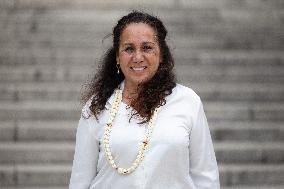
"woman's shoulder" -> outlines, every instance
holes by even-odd
[[[177,83],[174,89],[173,90],[173,94],[178,97],[182,97],[192,101],[192,100],[195,101],[200,101],[200,96],[191,88],[178,83]]]
[[[183,85],[181,84],[176,84],[172,91],[172,94],[167,97],[166,101],[165,112],[167,112],[170,114],[177,114],[189,116],[193,121],[197,117],[201,104],[202,104],[201,99],[197,93],[191,88]]]

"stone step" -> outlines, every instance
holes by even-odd
[[[71,169],[71,164],[66,165],[62,164],[54,165],[56,164],[49,164],[51,165],[45,164],[47,165],[1,165],[0,168],[1,178],[0,187],[12,186],[24,186],[29,187],[27,186],[54,187],[62,186],[66,187],[69,182],[70,175]]]
[[[189,8],[194,7],[198,8],[209,7],[213,8],[215,7],[223,9],[239,9],[237,8],[246,9],[283,9],[284,7],[283,1],[279,0],[274,0],[267,2],[268,1],[255,0],[243,1],[223,0],[217,0],[213,2],[209,0],[191,1],[184,0],[180,1],[180,3],[183,8]]]
[[[78,120],[70,121],[63,120],[53,121],[48,121],[41,120],[37,121],[21,121],[17,122],[9,121],[0,121],[0,141],[16,141],[20,142],[39,141],[75,141],[75,137],[76,129],[78,125]],[[284,141],[284,122],[261,122],[257,121],[253,122],[230,122],[226,121],[220,122],[209,121],[210,131],[211,129],[211,135],[214,141],[219,142],[224,142],[228,141],[233,142],[245,141],[250,142],[280,142]]]
[[[284,147],[283,142],[277,143],[267,142],[261,141],[263,142],[231,142],[227,141],[229,142],[215,142],[214,145],[217,161],[221,163],[247,163],[254,164],[261,163],[259,164],[272,163],[284,163]]]
[[[68,142],[2,142],[0,144],[0,149],[1,155],[0,160],[0,164],[51,164],[72,163],[74,152],[74,143]],[[265,164],[270,163],[284,163],[284,148],[283,143],[267,142],[254,143],[252,142],[215,142],[214,145],[217,161],[220,163],[240,163],[255,164],[259,163]]]
[[[56,101],[36,101],[32,100],[30,101],[26,101],[13,103],[7,102],[0,102],[0,120],[6,121],[9,120],[58,120],[67,119],[75,120],[79,119],[80,115],[80,104],[72,102]],[[216,120],[245,121],[284,121],[283,112],[284,114],[284,107],[283,103],[277,102],[255,102],[251,103],[243,102],[208,102],[204,105],[208,120],[212,121]]]
[[[68,102],[54,101],[29,101],[31,102],[11,103],[6,102],[0,103],[0,120],[36,120],[65,120],[63,119],[70,120],[78,120],[80,116],[80,113],[81,107],[78,102],[72,103]]]
[[[248,141],[255,142],[276,141],[280,141],[284,140],[284,133],[283,135],[284,129],[284,123],[278,122],[280,123],[264,122],[231,122],[226,121],[222,122],[209,122],[211,133],[212,138],[216,141]]]
[[[223,50],[201,51],[188,51],[185,49],[174,49],[174,55],[181,64],[189,64],[193,63],[194,64],[217,65],[221,65],[225,66],[232,65],[239,65],[248,66],[255,65],[259,66],[261,65],[280,66],[284,64],[284,58],[283,51],[279,50],[266,50],[268,51],[260,50],[254,50],[250,51],[244,50]]]
[[[16,140],[15,135],[16,137],[15,127],[15,123],[11,121],[0,121],[0,140],[3,141],[14,141]]]
[[[193,49],[257,49],[273,49],[278,50],[284,48],[282,37],[282,33],[278,33],[281,28],[271,28],[264,32],[264,29],[260,28],[250,29],[244,27],[232,28],[228,26],[213,26],[211,27],[207,25],[196,26],[188,30],[178,25],[172,28],[179,28],[180,33],[174,31],[170,31],[170,40],[174,41],[175,45],[180,48]],[[59,35],[54,32],[46,33],[38,33],[18,34],[20,31],[13,35],[10,30],[4,33],[0,39],[0,41],[4,46],[11,47],[27,47],[59,49],[72,48],[95,48],[100,46],[102,40],[107,34],[111,32],[111,29],[100,32],[92,33],[85,31],[75,33],[67,32],[62,32]],[[109,37],[108,42],[109,43],[110,39]],[[58,33],[57,28],[55,29]],[[210,31],[210,33],[206,32]]]
[[[170,32],[179,36],[182,34],[186,37],[201,34],[215,37],[215,44],[219,41],[226,41],[221,45],[225,48],[241,48],[260,49],[258,48],[274,49],[279,47],[283,48],[281,37],[281,30],[283,15],[281,11],[265,11],[267,12],[251,11],[229,10],[220,12],[215,10],[211,11],[207,10],[203,12],[199,10],[193,11],[176,11],[169,16],[167,10],[161,16],[168,27]],[[84,41],[94,44],[93,37],[96,36],[104,37],[106,33],[110,32],[114,23],[124,12],[93,11],[63,10],[60,11],[56,10],[39,13],[32,11],[27,11],[26,15],[15,15],[5,18],[5,30],[3,31],[2,40],[10,41],[9,38],[13,39],[12,41],[16,41],[19,36],[25,39],[29,38],[29,40],[23,40],[21,45],[30,45],[32,39],[39,38],[39,42],[43,45],[58,46],[62,45],[65,47],[72,46],[72,43],[65,44],[61,42],[56,43],[57,36],[62,40],[79,39],[83,37]],[[81,47],[85,45],[76,41],[73,45],[78,45]],[[60,37],[61,33],[68,37]],[[191,43],[186,43],[187,47]],[[254,27],[250,26],[254,23]],[[186,19],[186,24],[183,23]],[[90,29],[91,25],[94,27]],[[70,37],[67,35],[73,35]]]
[[[200,24],[207,24],[212,25],[225,23],[234,26],[233,24],[237,22],[241,24],[246,24],[254,21],[258,21],[255,26],[259,24],[265,25],[272,25],[272,22],[277,22],[281,25],[281,18],[283,18],[283,14],[281,14],[282,9],[272,8],[274,9],[266,9],[266,11],[261,11],[256,9],[248,8],[243,9],[237,8],[228,8],[228,9],[220,7],[210,8],[193,8],[195,7],[187,8],[177,8],[173,6],[169,9],[162,9],[148,10],[148,12],[155,14],[167,25],[171,25],[173,23],[183,23],[187,21],[186,23],[191,23],[191,21],[199,21]],[[56,26],[61,27],[67,25],[72,25],[75,27],[79,25],[90,24],[89,26],[96,24],[100,24],[103,26],[111,25],[109,28],[122,16],[128,13],[129,11],[125,9],[102,9],[98,8],[92,9],[60,9],[56,8],[51,10],[43,9],[15,9],[13,12],[9,11],[0,15],[0,22],[6,22],[6,26],[10,26],[14,23],[23,24],[37,23],[37,26],[51,24],[50,26]],[[49,26],[49,30],[53,28]],[[168,14],[170,10],[171,14]],[[100,30],[101,28],[95,28]]]
[[[38,48],[16,48],[0,47],[0,65],[39,65],[43,64],[52,66],[53,65],[86,65],[91,66],[101,58],[106,48],[99,42],[101,44],[101,48],[66,48],[62,49]],[[251,51],[243,50],[212,50],[208,51],[202,50],[188,50],[184,48],[175,48],[173,45],[172,50],[176,61],[176,65],[190,65],[194,64],[217,65],[221,65],[225,66],[232,65],[241,65],[246,66],[257,65],[284,66],[284,58],[283,51],[279,50],[255,50]]]
[[[272,82],[276,81],[280,82],[284,82],[284,66],[255,65],[245,66],[236,64],[234,65],[221,66],[213,65],[205,65],[201,64],[193,65],[180,65],[176,64],[175,71],[180,79],[187,81],[194,80],[203,81],[201,80],[216,81],[230,80],[233,81],[245,81],[252,82],[259,81],[263,82],[267,81]],[[34,65],[12,66],[0,66],[0,78],[1,82],[29,81],[82,81],[86,80],[87,76],[91,74],[96,70],[95,66],[84,65],[62,65],[54,66],[44,64],[35,66]]]
[[[161,8],[189,8],[196,8],[200,9],[209,8],[246,8],[253,9],[251,8],[260,9],[265,9],[269,8],[278,9],[283,9],[284,7],[283,1],[279,0],[267,1],[256,0],[244,1],[238,2],[230,0],[215,0],[214,3],[209,0],[190,1],[184,0],[178,1],[170,0],[160,1],[140,0],[136,0],[130,1],[126,0],[122,0],[118,2],[114,0],[110,0],[106,1],[98,0],[94,1],[88,0],[83,1],[73,0],[59,0],[57,1],[47,0],[43,2],[32,3],[28,0],[13,1],[9,0],[2,0],[0,5],[4,8],[43,8],[47,9],[64,8],[78,8],[82,9],[84,8],[88,9],[92,8],[107,9],[111,9],[115,8],[117,9],[122,8],[126,6],[132,8],[139,6]]]
[[[271,101],[275,102],[280,101],[284,101],[284,89],[281,82],[269,83],[265,83],[231,82],[233,81],[219,82],[207,81],[203,78],[204,81],[193,78],[184,80],[183,84],[195,90],[196,92],[205,102],[210,101],[242,101],[251,102],[260,101]],[[80,92],[84,84],[84,81],[79,82],[69,81],[62,82],[58,80],[48,82],[12,82],[3,82],[0,86],[0,102],[3,101],[15,102],[15,101],[38,100],[72,101],[75,102],[79,101],[80,96]],[[51,75],[49,79],[52,79]]]
[[[221,81],[227,80],[225,81],[244,82],[252,82],[267,81],[272,82],[276,81],[284,83],[284,66],[274,66],[276,67],[270,66],[242,66],[235,64],[236,65],[218,66],[212,65],[214,66],[207,65],[203,66],[199,65],[195,66],[191,65],[176,65],[176,72],[179,77],[182,81],[192,81],[196,80],[201,81],[204,79],[208,81]],[[281,69],[282,71],[278,70]]]
[[[111,10],[112,11],[100,10],[70,10],[66,9],[60,10],[59,9],[46,11],[32,10],[10,12],[4,16],[0,17],[0,22],[3,28],[2,40],[9,36],[14,39],[21,38],[28,36],[32,39],[48,38],[55,39],[68,39],[70,35],[85,37],[104,36],[112,30],[112,26],[115,24],[116,20],[126,13],[125,11]],[[260,33],[281,34],[281,29],[283,17],[282,10],[275,9],[263,12],[250,10],[228,9],[230,10],[203,9],[191,10],[170,10],[173,14],[168,14],[169,10],[159,11],[158,16],[163,20],[169,31],[169,35],[175,34],[186,34],[187,37],[193,34],[199,35],[204,34],[211,36],[220,33],[232,36],[247,35],[251,34],[248,32]],[[252,23],[255,27],[250,27]],[[224,36],[218,40],[224,39]],[[274,37],[270,35],[266,37]],[[236,30],[239,32],[232,32]]]
[[[0,38],[0,43],[7,48],[19,48],[24,47],[30,49],[40,48],[44,49],[48,49],[48,48],[56,50],[63,50],[67,48],[73,48],[77,49],[80,48],[84,49],[88,48],[92,48],[96,49],[101,47],[103,39],[107,31],[102,32],[102,34],[97,32],[93,33],[90,33],[82,31],[83,32],[72,34],[74,33],[64,33],[57,35],[50,33],[29,34],[25,35],[21,34],[13,35],[12,34],[6,35],[2,35],[2,38]],[[218,39],[213,36],[183,35],[174,35],[169,39],[174,42],[178,48],[195,49],[226,49],[228,42],[232,42],[224,38]],[[108,47],[111,39],[110,37],[104,40],[104,46]]]
[[[193,79],[191,82],[187,80],[187,81],[182,82],[187,86],[193,89],[205,101],[241,101],[245,102],[264,101],[282,101],[283,93],[283,89],[281,82],[278,85],[277,82],[273,83],[252,82],[232,82],[231,80],[227,81],[217,82],[195,82]]]
[[[3,35],[27,35],[31,34],[35,35],[38,33],[47,33],[60,34],[61,32],[68,33],[74,33],[81,34],[78,32],[86,32],[86,34],[99,34],[101,35],[106,32],[111,32],[113,26],[120,17],[128,13],[128,11],[121,11],[117,9],[107,10],[96,9],[84,10],[66,9],[44,10],[46,11],[32,10],[20,10],[8,13],[0,18],[0,23],[3,23]],[[210,25],[223,23],[218,10],[216,9],[209,9],[183,10],[180,9],[175,11],[171,10],[159,10],[157,14],[169,29],[175,31],[180,32],[185,30],[177,30],[176,26],[178,24],[180,28],[186,29],[187,28],[181,25],[182,21],[187,20],[187,22],[195,22],[199,21],[200,24]],[[276,15],[282,16],[279,11],[275,10],[275,15],[273,18],[271,14],[267,14],[266,17],[271,17],[270,21],[277,22],[279,18]],[[252,17],[252,20],[256,18],[254,14],[248,13]],[[167,13],[171,11],[172,15]],[[13,33],[9,33],[10,31],[14,31]],[[230,26],[235,26],[231,24]],[[99,33],[94,33],[95,31]]]
[[[44,187],[67,187],[69,181],[71,168],[69,164],[67,165],[2,165],[0,167],[1,179],[1,187],[11,187],[17,185],[23,187],[33,187],[37,186]],[[277,185],[281,186],[284,185],[283,175],[284,173],[284,164],[270,165],[261,165],[233,164],[224,164],[219,165],[221,185],[225,187],[244,186],[242,187],[248,186],[249,187]]]
[[[64,121],[61,120],[57,121],[23,121],[19,122],[5,121],[0,121],[0,140],[3,141],[70,141],[75,141],[75,135],[79,120],[69,121],[64,120]]]
[[[24,165],[31,164],[47,164],[72,163],[74,152],[74,142],[50,142],[46,143],[40,142],[27,142],[29,143],[21,142],[12,143],[8,142],[0,142],[0,149],[1,155],[0,160],[0,164],[26,164]]]
[[[84,82],[61,82],[57,80],[53,82],[29,82],[17,83],[13,82],[1,83],[0,88],[0,94],[1,92],[0,100],[9,101],[22,101],[35,99],[36,100],[52,100],[71,101],[76,102],[74,101],[79,101],[80,91]]]
[[[239,75],[241,77],[252,76],[256,76],[259,74],[258,72],[262,71],[263,77],[269,77],[273,75],[274,74],[278,76],[279,76],[283,75],[284,71],[280,70],[278,70],[284,68],[284,65],[273,66],[271,65],[258,65],[258,66],[253,64],[251,65],[245,65],[239,64],[235,63],[237,64],[232,64],[224,65],[220,64],[218,65],[214,65],[206,64],[208,65],[200,64],[191,65],[189,64],[183,64],[181,65],[177,64],[175,69],[176,69],[177,74],[183,75],[187,75],[187,71],[190,74],[194,74],[190,73],[190,69],[194,69],[193,70],[192,72],[200,72],[199,74],[209,75],[210,77],[210,72],[205,70],[207,69],[211,69],[211,74],[215,74],[218,75],[222,74],[226,77],[226,74],[233,76]]]
[[[88,65],[92,65],[96,62],[99,62],[99,60],[103,55],[102,49],[84,48],[77,49],[67,48],[63,49],[41,48],[21,48],[23,49],[15,48],[0,49],[0,65],[36,65],[40,64],[53,66],[54,65],[76,65],[80,64],[83,65],[87,64]]]
[[[263,186],[268,185],[266,186],[275,185],[283,185],[284,183],[283,174],[284,176],[284,164],[258,165],[235,164],[227,164],[221,165],[223,164],[219,165],[219,166],[221,185],[226,186],[232,186],[230,187],[237,186]]]
[[[163,7],[168,8],[166,7],[171,7],[175,5],[175,2],[171,0],[159,1],[151,2],[148,0],[140,0],[142,1],[134,0],[135,1],[122,0],[119,2],[111,0],[105,1],[99,0],[93,1],[87,0],[83,1],[73,0],[68,1],[66,0],[61,0],[57,1],[47,0],[47,2],[41,2],[41,1],[34,3],[30,3],[30,1],[28,0],[22,0],[18,1],[15,1],[14,4],[2,3],[4,5],[11,8],[22,8],[20,9],[27,8],[42,8],[46,9],[53,8],[51,9],[62,8],[80,8],[80,9],[84,8],[88,9],[92,8],[109,9],[107,8],[117,9],[121,9],[124,7],[142,6],[141,5],[147,6],[158,7],[158,8]]]

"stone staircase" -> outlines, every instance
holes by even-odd
[[[74,151],[75,132],[80,114],[79,96],[82,85],[96,69],[98,60],[111,41],[110,37],[101,41],[111,30],[116,20],[133,8],[146,10],[159,16],[165,23],[169,31],[168,41],[174,54],[176,62],[176,70],[180,82],[194,89],[202,98],[209,123],[219,165],[222,188],[231,189],[276,189],[284,188],[284,19],[284,0],[244,0],[240,1],[228,0],[200,0],[196,1],[182,0],[133,1],[97,0],[47,0],[43,1],[31,0],[1,0],[0,5],[0,189],[60,189],[67,188]]]

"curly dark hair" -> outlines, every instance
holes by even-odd
[[[113,29],[113,45],[105,54],[102,60],[99,70],[83,92],[81,98],[82,102],[85,103],[92,97],[90,109],[96,118],[104,110],[107,100],[118,86],[125,78],[122,72],[117,73],[116,63],[116,56],[119,49],[120,37],[124,29],[131,23],[143,23],[149,25],[155,32],[157,36],[161,54],[161,61],[157,71],[152,78],[142,83],[138,87],[138,97],[132,101],[130,106],[134,109],[132,116],[137,115],[143,119],[142,123],[148,122],[156,107],[163,106],[166,102],[165,97],[171,94],[173,89],[176,85],[176,78],[173,71],[174,65],[174,60],[166,41],[167,30],[163,24],[158,18],[146,13],[139,11],[133,11],[121,18]]]

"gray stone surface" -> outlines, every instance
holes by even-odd
[[[18,102],[14,103],[4,102],[0,103],[0,118],[3,120],[46,120],[63,120],[70,119],[72,120],[80,118],[80,107],[79,102],[76,106],[73,102],[65,101],[25,101],[23,102]],[[243,121],[252,121],[256,120],[269,121],[283,121],[283,117],[284,109],[283,103],[273,102],[256,102],[252,103],[242,102],[224,102],[226,101],[217,102],[219,101],[213,102],[208,101],[204,106],[205,111],[209,120],[216,121],[220,120]]]
[[[16,176],[15,171],[15,167],[13,166],[5,165],[1,165],[0,168],[0,181],[1,187],[4,186],[2,187],[6,186],[13,185],[15,184],[15,178]]]
[[[0,141],[13,141],[15,137],[16,130],[15,123],[11,121],[6,121],[8,122],[0,122]]]
[[[78,123],[77,119],[76,121],[27,121],[19,122],[17,126],[18,131],[17,140],[20,141],[74,141],[75,139],[75,134]]]
[[[62,186],[67,185],[70,177],[70,173],[71,169],[69,165],[37,165],[33,166],[27,165],[20,165],[16,167],[17,169],[17,175],[18,185],[23,186],[33,186],[37,185],[44,186]]]
[[[279,165],[269,165],[253,164],[249,165],[245,164],[237,164],[233,165],[232,164],[228,165],[221,165],[219,169],[221,174],[220,175],[222,185],[232,186],[241,185],[239,186],[246,185],[254,186],[269,185],[283,185],[284,180],[283,179],[284,169],[283,164]]]
[[[0,144],[0,150],[1,154],[0,161],[1,164],[40,164],[38,163],[45,164],[54,164],[67,163],[71,163],[73,159],[74,147],[73,143],[59,142],[51,142],[47,143],[35,142],[27,142],[29,143],[21,142],[4,142]]]
[[[0,161],[1,164],[62,164],[72,163],[74,150],[74,144],[70,142],[39,142],[2,142],[0,145],[0,150],[1,154]],[[237,141],[239,142],[229,142],[225,143],[221,142],[215,142],[215,148],[217,159],[219,163],[233,163],[254,164],[259,163],[267,164],[271,163],[276,164],[280,164],[284,162],[284,145],[280,142],[270,142],[262,143]]]
[[[21,120],[21,121],[15,123],[5,122],[0,122],[1,137],[0,141],[8,141],[29,142],[38,141],[36,142],[47,141],[51,142],[60,141],[70,141],[70,142],[75,140],[75,134],[78,123],[78,120],[70,121],[61,121],[39,120],[25,121]],[[235,122],[226,120],[228,121],[210,121],[209,124],[211,132],[212,138],[217,142],[247,142],[259,142],[262,144],[265,142],[284,142],[284,124],[280,122],[246,121],[235,121]]]

